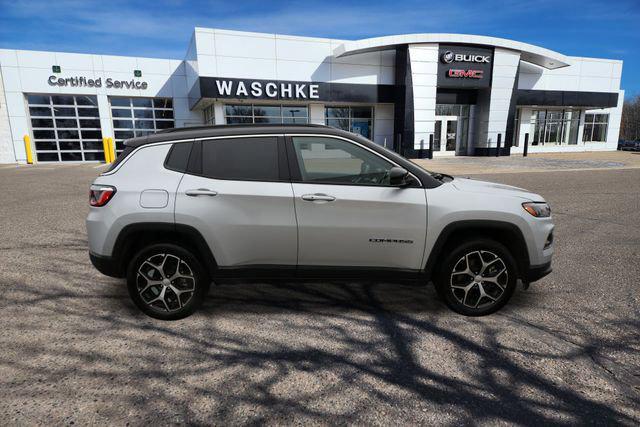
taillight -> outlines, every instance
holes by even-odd
[[[94,207],[101,207],[105,205],[112,199],[116,192],[116,188],[111,186],[101,185],[92,185],[90,188],[90,205]]]

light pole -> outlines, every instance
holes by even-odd
[[[295,113],[300,112],[300,110],[298,109],[290,109],[289,112],[291,113],[292,123],[296,122],[295,121]]]

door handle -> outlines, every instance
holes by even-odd
[[[207,189],[201,188],[197,189],[185,190],[185,194],[188,196],[193,196],[191,197],[200,196],[210,196],[212,197],[217,195],[218,193],[215,191]]]
[[[322,201],[331,202],[336,200],[336,197],[325,194],[319,193],[315,193],[317,194],[306,194],[300,197],[304,200],[307,201]]]

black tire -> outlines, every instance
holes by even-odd
[[[184,318],[190,315],[202,304],[208,293],[210,281],[200,261],[189,251],[183,247],[172,244],[153,244],[142,249],[134,256],[127,269],[127,285],[130,297],[138,308],[150,317],[163,320],[176,320]]]
[[[458,313],[468,316],[483,316],[496,312],[508,302],[515,290],[518,276],[517,265],[515,260],[508,249],[503,245],[490,239],[482,238],[474,238],[473,240],[449,247],[436,277],[435,284],[437,292],[449,308]],[[505,273],[496,274],[504,267]],[[485,277],[491,281],[481,280]],[[469,275],[466,271],[473,273]],[[483,263],[487,264],[484,268]]]

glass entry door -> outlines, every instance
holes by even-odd
[[[472,121],[474,112],[474,106],[465,104],[436,104],[434,134],[434,155],[469,155],[469,137],[472,132],[470,125]]]
[[[458,120],[446,120],[446,144],[445,151],[456,151],[457,133],[457,128]]]
[[[436,119],[434,127],[434,145],[433,147],[434,153],[449,154],[455,154],[461,151],[463,147],[463,139],[461,134],[460,123],[458,116],[436,116]]]

